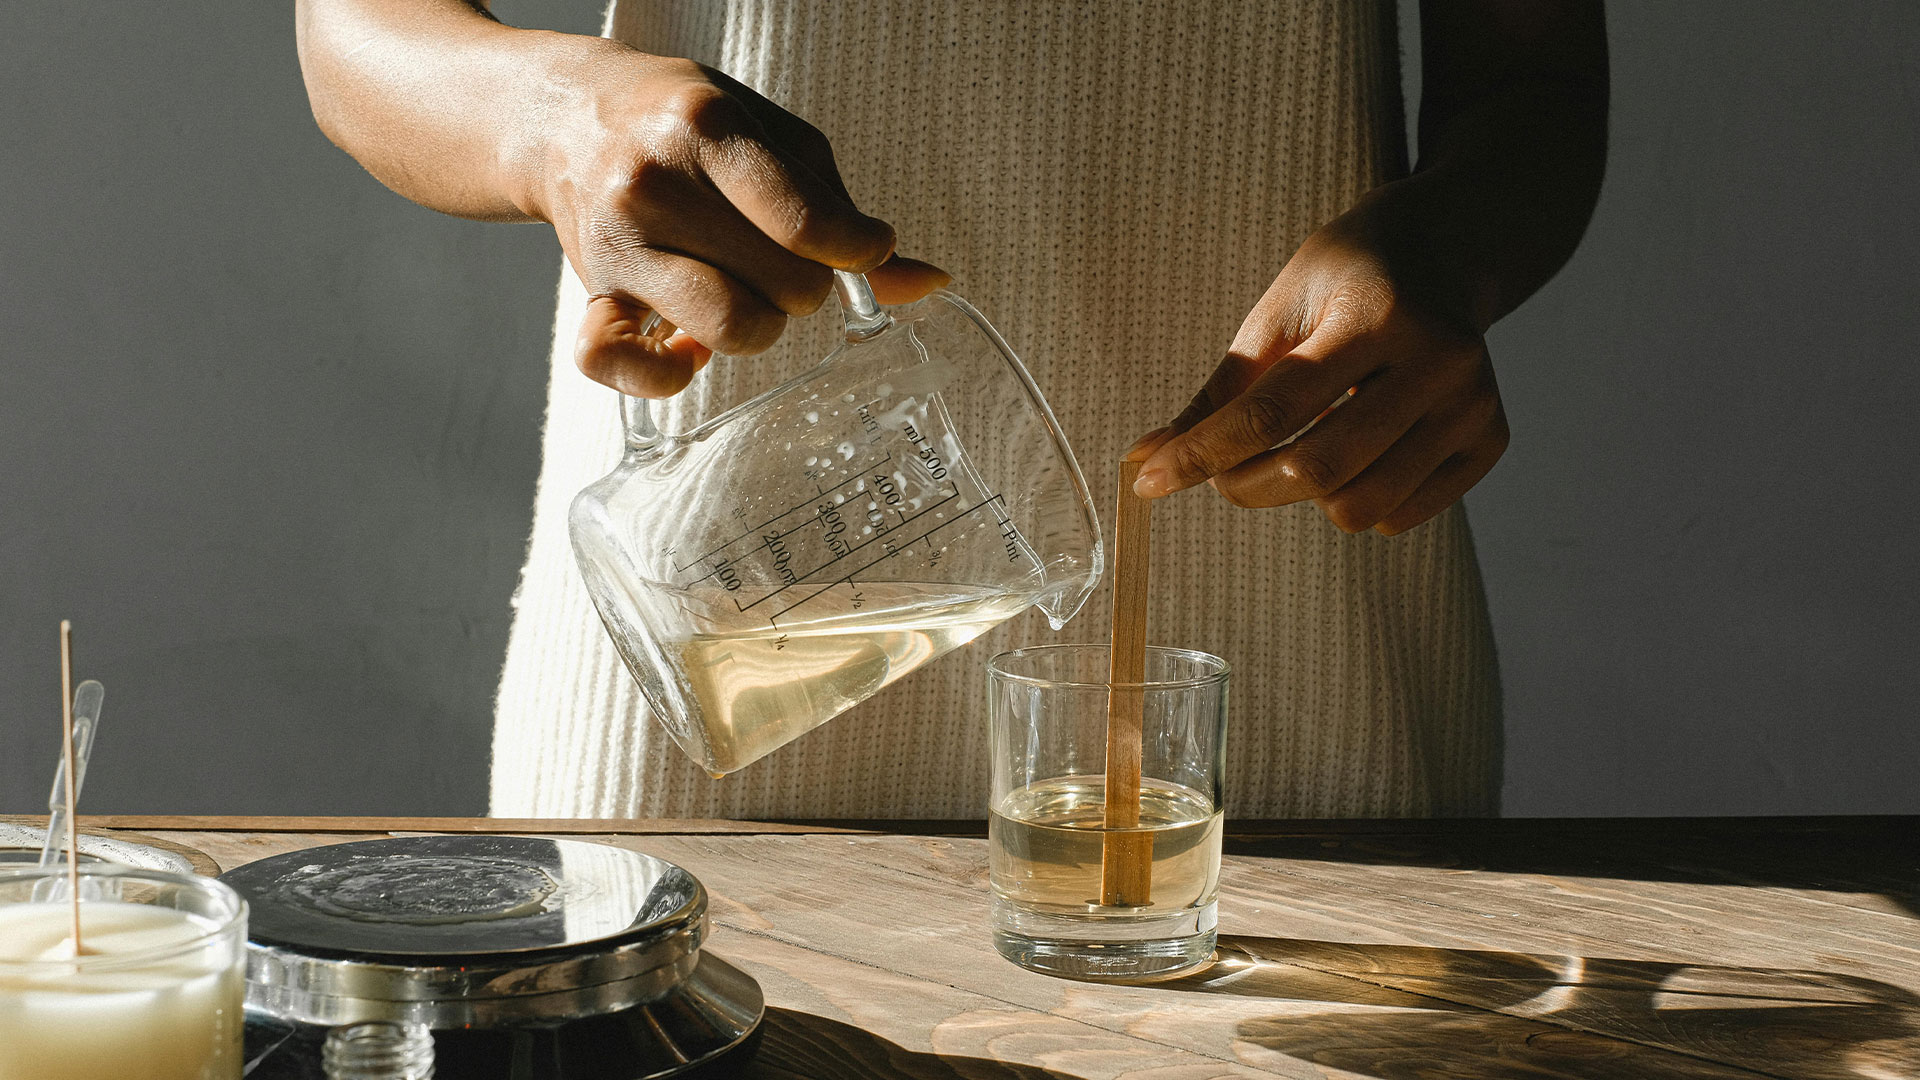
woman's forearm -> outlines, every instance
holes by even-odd
[[[570,94],[567,78],[600,49],[620,47],[594,38],[509,28],[464,0],[299,0],[296,13],[299,56],[315,118],[326,135],[392,190],[438,211],[484,220],[529,221],[543,219],[536,179],[542,124]]]
[[[1607,137],[1608,85],[1604,20],[1599,0],[1511,3],[1496,0],[1423,4],[1423,79],[1419,163],[1398,194],[1405,227],[1399,245],[1424,279],[1448,282],[1480,331],[1535,293],[1573,254],[1592,214],[1604,170]]]
[[[835,270],[878,273],[878,287],[910,300],[938,286],[945,276],[928,265],[888,259],[895,237],[889,224],[859,212],[838,173],[828,141],[817,129],[723,73],[683,58],[653,56],[598,37],[519,30],[501,25],[469,0],[299,0],[297,30],[302,67],[316,119],[329,137],[393,190],[435,210],[484,220],[549,222],[571,267],[593,300],[581,325],[577,363],[590,377],[629,394],[662,397],[678,392],[713,351],[744,355],[770,347],[791,318],[810,314],[825,300]]]

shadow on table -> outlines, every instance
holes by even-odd
[[[914,1051],[858,1027],[804,1012],[769,1006],[763,1025],[758,1052],[741,1080],[972,1080],[1084,1080],[1079,1076],[1033,1066],[1004,1063],[977,1057]]]
[[[1829,972],[1727,967],[1473,950],[1222,936],[1216,965],[1199,974],[1161,985],[1168,990],[1300,1003],[1300,1008],[1238,1024],[1238,1040],[1321,1066],[1389,1080],[1435,1080],[1458,1077],[1631,1077],[1637,1080],[1780,1077],[1814,1080],[1888,1080],[1920,1077],[1920,996],[1888,984]]]
[[[1920,817],[1828,817],[1822,818],[1534,819],[1437,819],[1418,821],[1262,823],[1259,833],[1238,833],[1228,821],[1226,851],[1234,854],[1340,862],[1724,885],[1757,885],[1882,896],[1912,915],[1920,916]]]

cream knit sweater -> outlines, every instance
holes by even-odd
[[[905,0],[617,0],[608,32],[645,51],[691,57],[723,70],[824,130],[860,205],[897,226],[902,251],[941,264],[1022,355],[1060,418],[1107,517],[1119,451],[1178,411],[1215,365],[1242,318],[1309,232],[1406,167],[1392,0],[910,2]],[[1168,499],[1156,512],[1150,640],[1221,654],[1232,663],[1228,812],[1256,816],[1466,815],[1496,810],[1500,776],[1500,701],[1491,634],[1467,525],[1458,508],[1401,537],[1344,536],[1309,506],[1239,510],[1204,488]],[[570,272],[562,276],[535,520],[498,696],[491,809],[501,816],[984,817],[987,782],[984,660],[1004,647],[1103,637],[1109,610],[1101,594],[1058,639],[1029,611],[735,775],[712,781],[656,725],[600,626],[572,562],[565,517],[573,494],[610,469],[622,445],[615,395],[576,372],[570,351],[585,294]],[[794,350],[714,364],[658,416],[677,431],[792,374],[824,352],[818,320],[789,334]]]

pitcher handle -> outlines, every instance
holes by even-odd
[[[622,423],[629,451],[647,450],[660,441],[660,433],[651,417],[650,407],[647,399],[619,394]],[[649,310],[640,327],[640,335],[644,337],[653,334],[665,320],[657,311]]]
[[[834,274],[836,294],[840,302],[845,328],[846,339],[850,342],[862,341],[875,337],[893,324],[893,319],[878,303],[870,284],[863,275],[836,270]],[[626,440],[630,450],[646,450],[657,444],[662,436],[652,419],[648,401],[621,394],[621,411]],[[643,337],[652,334],[664,320],[657,311],[650,311],[641,324],[640,333]]]
[[[840,302],[848,341],[861,341],[875,336],[892,325],[893,320],[878,304],[869,282],[863,275],[837,270],[834,273],[836,294]]]

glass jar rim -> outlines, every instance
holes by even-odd
[[[57,960],[0,960],[0,973],[22,974],[109,971],[141,966],[197,951],[244,925],[248,909],[244,898],[218,879],[113,863],[82,864],[79,877],[130,879],[152,884],[177,886],[217,899],[225,916],[214,922],[210,917],[183,911],[196,922],[213,923],[193,938],[134,952],[120,952]],[[68,874],[65,865],[46,867],[36,866],[0,867],[0,885],[49,879],[64,880]],[[66,898],[56,901],[24,901],[65,906]],[[9,902],[0,902],[0,908],[14,906]],[[81,904],[97,903],[83,898]]]
[[[1147,654],[1172,657],[1194,663],[1206,669],[1202,674],[1178,679],[1150,680],[1137,683],[1115,683],[1105,680],[1092,681],[1049,678],[1018,673],[1008,669],[1007,663],[1044,654],[1083,651],[1111,652],[1111,644],[1094,642],[1039,645],[1005,651],[990,657],[987,667],[991,677],[1005,681],[1034,686],[1105,691],[1115,689],[1158,691],[1198,688],[1226,681],[1230,673],[1230,665],[1222,658],[1204,651],[1166,646],[1145,646]]]

